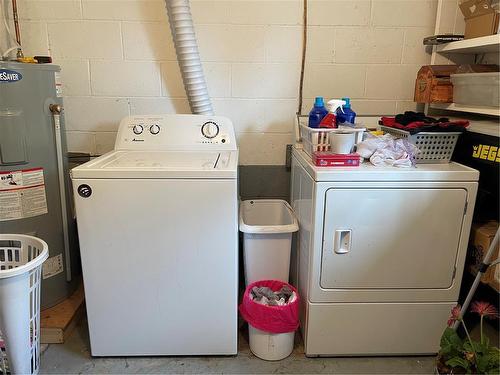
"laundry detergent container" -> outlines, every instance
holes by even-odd
[[[242,202],[240,206],[239,228],[243,235],[243,244],[245,279],[246,285],[261,280],[277,280],[288,282],[289,274],[292,233],[298,231],[298,222],[289,204],[285,200],[264,199],[260,200],[247,200]]]

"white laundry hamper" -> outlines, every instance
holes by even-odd
[[[37,374],[40,366],[40,291],[42,264],[48,257],[48,248],[47,243],[40,239],[28,235],[0,234],[0,373],[23,374]]]

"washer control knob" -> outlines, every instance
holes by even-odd
[[[219,127],[216,123],[212,121],[208,121],[203,124],[201,130],[203,136],[209,139],[215,138],[219,133]]]
[[[133,129],[133,133],[137,135],[142,134],[142,133],[144,129],[142,125],[138,124],[136,124],[135,126],[134,124],[132,131]]]
[[[156,135],[159,133],[161,128],[160,127],[158,124],[154,124],[150,126],[150,130],[149,128],[151,134]]]

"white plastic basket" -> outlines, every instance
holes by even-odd
[[[452,155],[458,139],[461,133],[459,132],[420,132],[412,135],[407,131],[400,129],[385,126],[381,126],[381,130],[398,138],[404,138],[419,148],[420,152],[416,157],[415,162],[418,164],[426,164],[437,163],[441,164],[450,162]]]
[[[307,126],[307,116],[298,116],[297,121],[299,130],[300,138],[302,142],[304,151],[311,157],[313,152],[325,152],[331,150],[330,139],[330,134],[347,131],[356,133],[355,143],[357,144],[363,140],[363,135],[366,129],[357,123],[355,128],[347,127],[342,127],[334,129],[316,128],[311,128]]]
[[[42,240],[28,235],[0,234],[0,373],[23,374],[37,374],[40,366],[40,289],[42,264],[48,257],[48,245]]]

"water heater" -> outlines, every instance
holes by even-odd
[[[68,168],[67,152],[64,129],[64,117],[62,113],[62,87],[59,78],[60,67],[50,64],[28,64],[0,61],[0,233],[30,234],[45,240],[49,247],[49,257],[43,267],[41,304],[42,308],[53,306],[70,295],[74,289],[80,273],[79,253]]]

